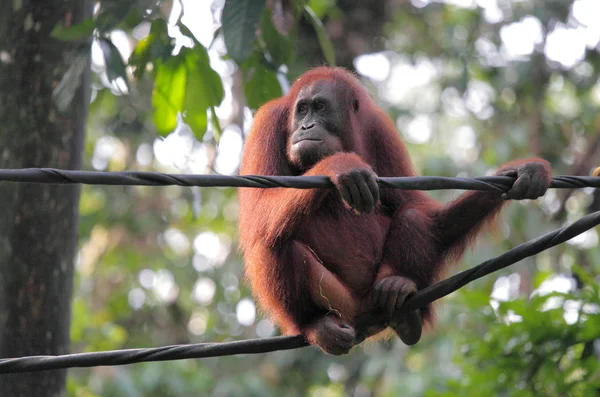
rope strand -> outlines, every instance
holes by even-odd
[[[220,343],[209,343],[167,346],[155,348],[129,349],[87,353],[81,353],[51,356],[34,356],[5,359],[0,360],[0,374],[26,372],[77,367],[88,367],[108,365],[123,365],[144,362],[204,358],[243,354],[255,354],[300,348],[308,345],[302,335],[275,337]],[[432,302],[457,290],[463,286],[486,275],[511,265],[525,258],[564,242],[600,224],[600,211],[582,217],[568,226],[552,231],[518,246],[495,258],[486,261],[472,268],[459,273],[438,283],[419,291],[405,302],[402,311],[408,311],[423,307]],[[364,324],[368,324],[370,318],[366,317],[359,320]],[[364,325],[357,324],[358,329]]]
[[[280,187],[304,189],[317,188],[335,188],[328,177],[322,176],[261,176],[249,175],[241,176],[207,175],[170,174],[154,172],[142,172],[134,171],[112,172],[66,170],[47,168],[26,168],[24,169],[0,169],[0,181],[6,181],[24,183],[38,183],[69,184],[78,183],[92,185],[124,185],[165,186],[174,185],[185,186],[274,188]],[[503,176],[492,176],[469,178],[426,176],[413,176],[409,177],[382,177],[378,178],[379,187],[412,190],[443,190],[452,189],[494,191],[501,193],[508,191],[514,182],[514,178]],[[568,189],[588,187],[600,188],[600,177],[594,176],[558,176],[553,178],[550,187],[555,188]]]
[[[77,367],[88,367],[108,365],[123,365],[143,362],[203,358],[242,354],[256,354],[304,347],[308,344],[302,335],[245,340],[222,343],[207,343],[169,346],[153,348],[128,349],[98,352],[0,359],[0,374],[26,372]],[[0,169],[0,181],[35,183],[110,185],[134,185],[157,186],[177,185],[184,186],[272,188],[279,187],[305,189],[314,188],[333,188],[331,181],[325,176],[237,176],[169,174],[152,172],[105,172],[64,170],[49,168],[30,168],[26,169]],[[406,312],[420,308],[455,291],[471,282],[566,241],[600,224],[600,210],[583,217],[571,224],[524,243],[498,256],[419,291],[405,302],[400,312]],[[416,177],[382,177],[377,179],[380,187],[414,190],[428,190],[453,189],[494,191],[500,194],[508,191],[514,182],[514,178],[501,176],[480,177],[476,178]],[[550,187],[570,189],[588,187],[600,188],[600,172],[591,177],[579,176],[558,176],[553,178]],[[360,341],[360,330],[373,322],[377,315],[371,315],[359,318],[356,324]]]

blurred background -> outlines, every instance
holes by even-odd
[[[46,19],[31,20],[16,3],[0,7],[2,17],[22,21],[24,32],[43,31],[42,60],[63,66],[47,72],[53,84],[38,93],[58,113],[70,112],[86,131],[80,162],[84,169],[104,171],[131,170],[236,175],[243,143],[257,107],[287,91],[291,82],[309,67],[325,64],[343,66],[359,74],[379,105],[391,115],[420,175],[487,176],[505,161],[536,155],[551,161],[555,174],[586,175],[600,164],[600,2],[596,0],[213,0],[114,0],[87,3],[89,8],[66,18],[66,11],[30,11]],[[68,370],[66,396],[468,396],[594,396],[600,391],[600,255],[597,230],[591,230],[566,243],[471,284],[444,299],[438,310],[438,326],[410,349],[397,340],[360,346],[344,357],[327,356],[312,348],[258,355]],[[255,305],[245,280],[237,244],[237,196],[234,188],[82,186],[79,204],[79,229],[74,261],[70,330],[72,352],[203,342],[220,342],[277,335],[278,331]],[[541,200],[512,203],[502,215],[494,232],[486,234],[451,272],[467,268],[600,208],[600,190],[550,190]],[[21,42],[8,35],[0,44],[0,122],[7,123],[20,113],[9,104],[30,86],[13,83],[17,68],[26,82],[31,71],[17,62],[31,62],[33,51],[19,58],[10,49]],[[69,167],[65,162],[27,163],[22,147],[0,131],[2,146],[17,145],[13,162],[3,159],[2,168],[30,166]],[[431,192],[435,198],[447,202],[462,192]],[[71,139],[63,137],[54,139],[59,148]],[[80,95],[89,86],[90,103]],[[3,184],[4,195],[16,185]],[[41,119],[54,121],[47,111]],[[48,233],[60,241],[64,234]]]

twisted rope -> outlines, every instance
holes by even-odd
[[[0,360],[0,374],[26,372],[77,367],[88,367],[108,365],[123,365],[144,362],[204,358],[242,354],[256,354],[305,347],[307,343],[302,335],[264,338],[222,343],[209,343],[167,346],[156,348],[129,349],[87,353],[81,353],[51,356],[34,356],[4,359]],[[495,258],[486,261],[470,269],[466,270],[418,292],[406,301],[402,308],[403,312],[423,307],[432,302],[457,290],[463,286],[486,275],[511,265],[521,260],[564,242],[600,224],[600,210],[583,217],[567,226],[545,234],[518,246]],[[366,324],[371,320],[363,318]]]
[[[47,168],[27,168],[23,169],[0,169],[0,181],[39,183],[68,184],[78,183],[93,185],[127,185],[160,186],[175,185],[184,186],[273,188],[279,187],[305,189],[318,188],[334,188],[328,177],[322,176],[256,176],[252,175],[238,176],[170,174],[154,172],[139,172],[135,171],[109,172],[66,170]],[[427,176],[413,176],[409,177],[378,177],[378,183],[380,187],[410,190],[441,190],[452,189],[494,191],[501,193],[508,191],[514,182],[514,178],[503,176],[491,176],[471,178]],[[600,177],[580,176],[557,176],[552,179],[550,188],[578,188],[589,187],[600,188]]]

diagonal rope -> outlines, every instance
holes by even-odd
[[[122,365],[142,362],[205,358],[241,354],[254,354],[299,348],[308,345],[301,335],[246,340],[222,343],[209,343],[167,346],[155,348],[129,349],[87,353],[81,353],[51,356],[34,356],[4,359],[0,360],[0,374],[36,371],[77,367],[88,367],[110,365]],[[507,267],[525,258],[536,254],[568,240],[600,224],[600,211],[585,216],[565,227],[552,231],[518,246],[495,258],[486,261],[470,269],[466,270],[418,292],[404,303],[402,311],[408,311],[423,307],[432,302],[457,290],[463,286],[486,275]]]
[[[304,189],[317,188],[334,188],[328,177],[322,176],[257,176],[253,175],[237,176],[170,174],[154,172],[142,172],[134,171],[112,172],[66,170],[47,168],[26,168],[24,169],[0,169],[0,181],[39,183],[66,184],[79,183],[93,185],[128,185],[161,186],[174,185],[185,186],[274,188],[279,187]],[[492,176],[469,178],[426,176],[413,176],[409,177],[378,177],[380,187],[410,190],[429,190],[452,189],[494,191],[501,193],[508,191],[514,182],[514,178],[503,176]],[[553,178],[550,187],[555,188],[576,188],[591,187],[600,188],[600,177],[580,176],[558,176]]]

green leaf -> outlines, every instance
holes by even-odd
[[[193,130],[196,138],[201,139],[206,131],[208,121],[207,112],[209,108],[219,105],[223,99],[224,92],[220,76],[211,68],[207,51],[202,45],[196,45],[193,49],[185,48],[176,56],[159,65],[153,94],[154,120],[157,128],[162,135],[166,135],[175,129],[177,122],[177,117],[179,113],[183,114],[183,119]]]
[[[203,79],[205,87],[205,93],[208,99],[208,106],[218,106],[222,101],[224,97],[224,91],[221,79],[218,73],[213,70],[210,65],[210,62],[207,50],[202,46],[197,45],[194,49],[194,53],[197,57],[197,67]]]
[[[98,41],[103,53],[106,65],[108,79],[112,82],[116,80],[120,77],[124,79],[125,83],[128,84],[128,81],[124,63],[120,53],[114,44],[109,39],[105,38],[99,38]]]
[[[276,73],[257,62],[246,70],[245,69],[244,88],[245,95],[248,105],[255,110],[268,101],[274,98],[280,97],[282,93],[281,85],[277,79]]]
[[[294,50],[295,34],[290,33],[286,36],[279,33],[273,24],[270,11],[268,8],[264,13],[261,28],[261,37],[264,43],[265,48],[276,68],[283,64],[288,65],[293,62]]]
[[[65,41],[77,41],[84,40],[90,36],[95,28],[95,24],[92,18],[89,18],[78,24],[66,28],[59,24],[56,25],[51,32],[51,36],[57,39]]]
[[[186,92],[186,83],[187,75],[185,66],[179,59],[174,57],[163,63],[158,63],[154,88],[152,98],[152,103],[154,110],[153,119],[157,129],[161,135],[166,135],[174,130],[177,124],[177,114],[182,111],[184,105]]]
[[[184,120],[192,129],[197,139],[202,139],[207,128],[207,110],[212,107],[220,104],[224,96],[224,92],[220,76],[210,67],[210,63],[207,51],[203,46],[196,45],[193,50],[185,51],[186,55],[186,65],[189,75],[186,90],[185,109]]]
[[[320,44],[324,56],[329,66],[336,66],[335,51],[333,45],[330,40],[321,21],[310,7],[305,6],[305,10],[317,34],[318,40]]]
[[[222,25],[225,43],[228,53],[234,61],[240,64],[249,57],[253,50],[253,46],[256,39],[256,29],[260,20],[261,15],[265,7],[265,0],[227,0],[224,6],[222,14]]]

